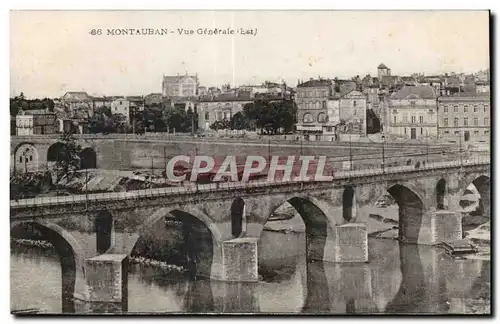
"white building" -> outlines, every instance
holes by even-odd
[[[111,104],[111,112],[113,115],[118,114],[122,114],[126,119],[127,123],[131,122],[130,121],[130,101],[125,98],[118,98],[120,99],[115,99]]]

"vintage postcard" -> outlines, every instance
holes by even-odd
[[[491,314],[491,260],[490,256],[491,170],[490,11],[23,11],[10,11],[10,269],[12,314],[269,314],[350,315]]]

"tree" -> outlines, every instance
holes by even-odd
[[[243,113],[241,112],[239,112],[232,116],[230,123],[231,125],[231,129],[241,130],[250,128],[248,117]]]
[[[71,179],[76,175],[76,171],[80,169],[80,155],[82,151],[81,147],[70,133],[63,133],[61,137],[62,147],[58,154],[59,154],[55,167],[58,175],[65,176],[69,179]]]
[[[226,119],[222,119],[224,120],[215,121],[211,126],[210,124],[210,129],[215,130],[219,130],[230,129],[231,127],[230,121]]]

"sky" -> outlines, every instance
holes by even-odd
[[[412,73],[475,72],[489,67],[489,11],[10,11],[10,96],[23,92],[28,97],[60,97],[67,91],[86,91],[92,95],[143,95],[154,92],[161,92],[162,75],[198,74],[200,85],[207,86],[259,84],[266,80],[278,82],[284,80],[291,86],[296,86],[298,80],[321,77],[327,78],[371,75],[376,76],[378,64],[385,63],[395,75],[408,75]],[[107,30],[117,28],[149,28],[168,29],[168,35],[141,35],[127,36],[107,35]],[[256,35],[196,35],[198,28],[252,29]],[[194,30],[194,35],[179,35],[177,29]],[[91,35],[91,31],[101,29],[104,35]]]

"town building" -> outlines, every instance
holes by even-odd
[[[66,92],[61,98],[61,104],[67,109],[71,111],[79,109],[92,109],[92,97],[85,92],[81,91],[72,91],[70,92]]]
[[[198,89],[199,83],[197,75],[191,76],[187,75],[181,76],[180,75],[174,76],[163,76],[162,89],[162,93],[164,97],[194,97],[198,95]]]
[[[229,120],[237,113],[242,111],[245,105],[253,102],[248,92],[244,93],[233,93],[223,93],[217,96],[201,96],[198,102],[196,112],[198,115],[198,128],[203,131],[209,130],[211,125],[216,121]]]
[[[111,106],[111,102],[114,100],[110,97],[100,97],[92,96],[91,99],[92,103],[92,107],[94,111],[97,109],[104,107],[110,108]]]
[[[113,100],[111,104],[111,113],[114,115],[118,114],[122,114],[125,118],[128,124],[130,121],[130,111],[131,105],[130,101],[125,98],[119,98],[114,100]]]
[[[34,110],[22,111],[22,109],[16,117],[16,134],[19,136],[40,135],[53,134],[57,133],[58,129],[58,124],[56,114],[45,110]]]
[[[296,130],[310,140],[316,140],[316,137],[323,135],[323,126],[327,121],[328,112],[327,109],[327,104],[329,100],[334,94],[334,89],[335,85],[331,80],[323,79],[310,79],[309,81],[298,84],[296,89],[295,100],[297,108],[297,121]]]
[[[388,68],[385,64],[381,63],[377,68],[378,74],[378,79],[380,80],[385,76],[390,76],[391,74],[391,69]]]
[[[475,82],[476,88],[476,92],[479,93],[490,93],[490,85],[489,81],[477,81]]]
[[[341,95],[339,102],[339,113],[340,125],[339,132],[340,140],[343,141],[349,140],[349,137],[354,140],[354,137],[358,138],[367,134],[367,126],[366,122],[367,112],[367,99],[366,95],[359,91],[355,90],[352,90]]]
[[[144,97],[144,104],[149,107],[155,105],[160,107],[163,101],[163,97],[162,93],[150,93]]]
[[[439,139],[443,141],[457,143],[461,142],[465,145],[472,143],[484,142],[483,143],[489,142],[490,134],[490,93],[477,93],[471,92],[469,93],[456,93],[453,95],[438,97],[438,123]]]
[[[129,101],[130,105],[130,109],[136,111],[144,111],[145,101],[143,96],[129,96],[125,98]]]
[[[428,138],[437,138],[437,96],[434,87],[430,86],[405,86],[400,90],[392,94],[388,100],[388,126],[384,128],[387,134],[398,138],[426,140]]]

